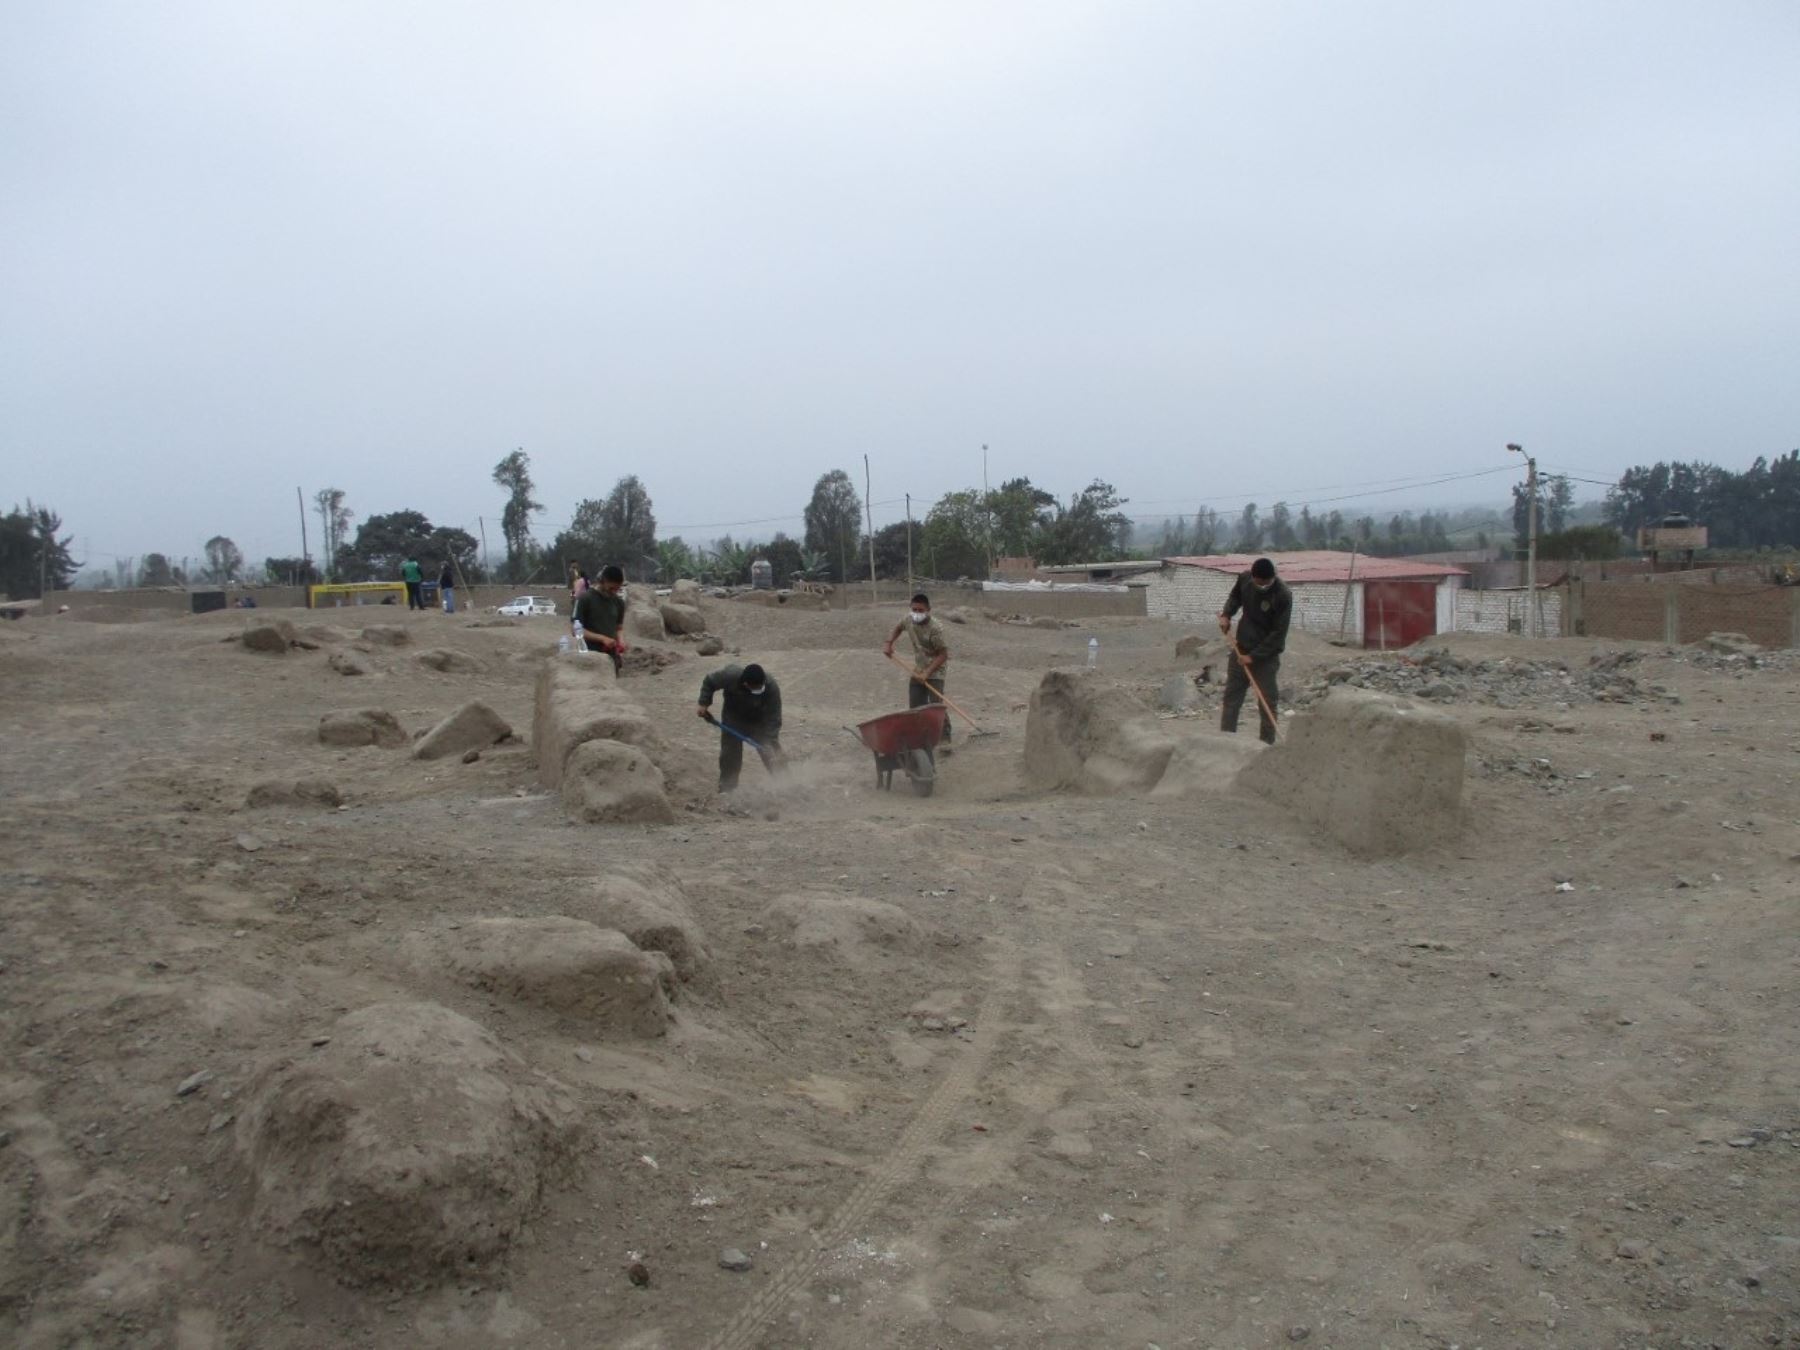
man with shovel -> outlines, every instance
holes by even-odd
[[[914,654],[914,670],[909,682],[909,708],[944,702],[944,669],[950,657],[947,638],[942,624],[931,615],[929,598],[922,592],[912,597],[909,614],[897,625],[884,645],[884,654],[892,659],[895,646],[903,632],[910,638]],[[951,724],[946,713],[940,753],[950,754]]]
[[[1223,696],[1221,730],[1235,734],[1243,703],[1253,680],[1259,692],[1260,740],[1271,745],[1276,741],[1276,729],[1273,714],[1278,705],[1277,675],[1291,620],[1293,602],[1292,591],[1277,578],[1273,562],[1264,556],[1239,577],[1218,618],[1221,632],[1230,637],[1232,616],[1241,614]]]
[[[718,791],[722,794],[732,792],[738,784],[745,744],[755,749],[771,776],[775,776],[786,761],[779,741],[782,718],[780,687],[757,663],[741,666],[731,664],[703,678],[697,710],[700,719],[714,723],[711,706],[715,694],[723,694],[722,721],[716,722],[721,732]]]

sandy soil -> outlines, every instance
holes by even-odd
[[[375,673],[347,679],[326,664],[355,631],[323,632],[321,650],[259,656],[230,641],[242,614],[113,625],[38,620],[0,627],[0,1037],[0,1341],[21,1346],[867,1347],[1800,1345],[1800,820],[1800,672],[1722,673],[1648,646],[1637,673],[1677,690],[1680,705],[1451,706],[1470,733],[1470,831],[1451,848],[1365,863],[1248,796],[1161,800],[1034,795],[1020,778],[1025,704],[1040,674],[1101,639],[1102,676],[1147,699],[1181,664],[1166,624],[1107,620],[1056,632],[979,622],[954,628],[950,693],[998,735],[962,741],[930,799],[876,791],[870,758],[841,728],[903,704],[901,677],[875,651],[891,612],[788,613],[708,602],[714,630],[782,680],[796,780],[777,793],[753,764],[729,810],[710,794],[714,744],[691,708],[707,660],[688,656],[622,683],[665,728],[675,827],[576,827],[537,785],[527,744],[426,764],[400,750],[323,748],[314,729],[326,710],[385,707],[414,733],[477,696],[528,732],[533,674],[561,627],[399,614],[415,642],[368,652]],[[420,997],[448,1004],[578,1099],[591,1141],[499,1268],[421,1292],[346,1287],[256,1229],[232,1118],[256,1070],[367,1004]],[[679,993],[666,1037],[622,1040],[543,1008],[426,978],[399,958],[404,938],[441,920],[569,914],[599,871],[627,865],[680,881],[706,934],[712,965]],[[344,792],[345,809],[243,807],[251,784],[323,776]],[[1459,651],[1586,659],[1621,644],[1457,638]],[[1345,654],[1299,638],[1283,673],[1289,690]],[[417,662],[427,646],[464,652],[480,670],[446,675]],[[721,1269],[722,1248],[749,1254],[749,1271]]]

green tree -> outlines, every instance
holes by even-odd
[[[816,483],[810,500],[804,511],[804,545],[807,550],[824,554],[832,561],[832,580],[842,582],[851,575],[862,536],[862,504],[847,473],[834,469],[821,476]]]
[[[418,557],[429,574],[447,559],[454,559],[458,568],[469,581],[481,580],[476,541],[467,531],[452,527],[435,527],[421,511],[403,510],[369,517],[358,529],[354,542],[343,547],[334,561],[334,576],[345,581],[397,580],[400,566],[409,557]]]
[[[1055,517],[1058,501],[1053,495],[1033,485],[1028,478],[1021,477],[1007,481],[987,496],[988,528],[992,531],[994,549],[1000,556],[1015,557],[1031,556],[1043,532]]]
[[[1291,550],[1300,547],[1300,539],[1295,529],[1290,508],[1286,502],[1277,502],[1271,509],[1268,527],[1270,548],[1277,551]]]
[[[225,585],[235,580],[242,569],[244,560],[241,550],[230,538],[221,535],[210,538],[204,546],[207,563],[206,573],[208,580],[217,585]]]
[[[663,584],[671,584],[677,580],[696,577],[699,569],[691,548],[678,536],[658,541],[656,548],[658,581]]]
[[[1613,527],[1602,524],[1571,527],[1561,531],[1540,536],[1538,551],[1539,559],[1556,560],[1611,560],[1620,556],[1624,541],[1619,532]]]
[[[1043,565],[1062,565],[1113,560],[1122,557],[1130,526],[1129,518],[1121,509],[1126,502],[1109,483],[1096,479],[1055,515],[1039,532],[1036,556]]]
[[[176,585],[175,570],[167,556],[157,551],[144,555],[136,584],[143,587],[166,587]]]
[[[264,560],[264,577],[269,584],[301,586],[316,584],[321,580],[317,569],[310,560],[296,557],[269,557]]]
[[[1259,552],[1263,545],[1263,526],[1259,519],[1258,508],[1255,503],[1247,503],[1239,518],[1235,540],[1235,550],[1242,552]]]
[[[878,529],[873,537],[876,573],[879,579],[904,579],[907,575],[909,522],[901,520]],[[915,553],[914,568],[918,567],[918,559]]]
[[[989,574],[986,544],[986,517],[980,493],[973,490],[946,493],[927,513],[918,543],[927,570],[933,577],[948,580],[964,577],[983,579]]]
[[[532,570],[533,548],[531,533],[531,516],[544,508],[532,498],[534,487],[531,477],[529,457],[519,448],[497,463],[492,473],[493,482],[508,493],[502,516],[502,530],[507,549],[506,580],[516,583],[524,582]]]
[[[16,506],[0,520],[0,587],[12,600],[38,597],[48,591],[68,588],[79,568],[70,551],[72,537],[58,537],[63,524],[60,516],[49,508],[36,505],[28,500],[23,510]]]

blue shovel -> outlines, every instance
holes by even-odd
[[[761,743],[714,718],[710,713],[705,720],[719,730],[748,746],[758,754],[765,764],[770,763],[770,752]]]

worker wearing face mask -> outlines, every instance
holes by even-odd
[[[738,784],[745,743],[755,749],[772,777],[785,763],[780,741],[782,706],[779,686],[757,663],[741,666],[731,664],[703,678],[697,710],[701,719],[713,721],[711,704],[716,693],[723,695],[720,729],[719,779],[718,790],[721,794],[733,791]]]
[[[1241,613],[1235,643],[1236,655],[1229,665],[1222,707],[1221,730],[1235,734],[1241,709],[1253,677],[1264,698],[1259,701],[1260,737],[1266,744],[1275,742],[1275,724],[1270,712],[1278,708],[1277,675],[1291,620],[1293,601],[1291,590],[1277,578],[1274,564],[1267,557],[1257,559],[1248,571],[1240,575],[1217,619],[1222,633],[1230,636],[1232,618]]]
[[[884,654],[892,658],[895,646],[903,633],[911,639],[914,656],[914,675],[909,680],[909,708],[941,703],[945,682],[944,671],[950,656],[947,639],[943,625],[932,616],[928,597],[920,592],[912,597],[909,613],[896,626],[884,646]],[[941,753],[949,753],[950,721],[946,713]]]

